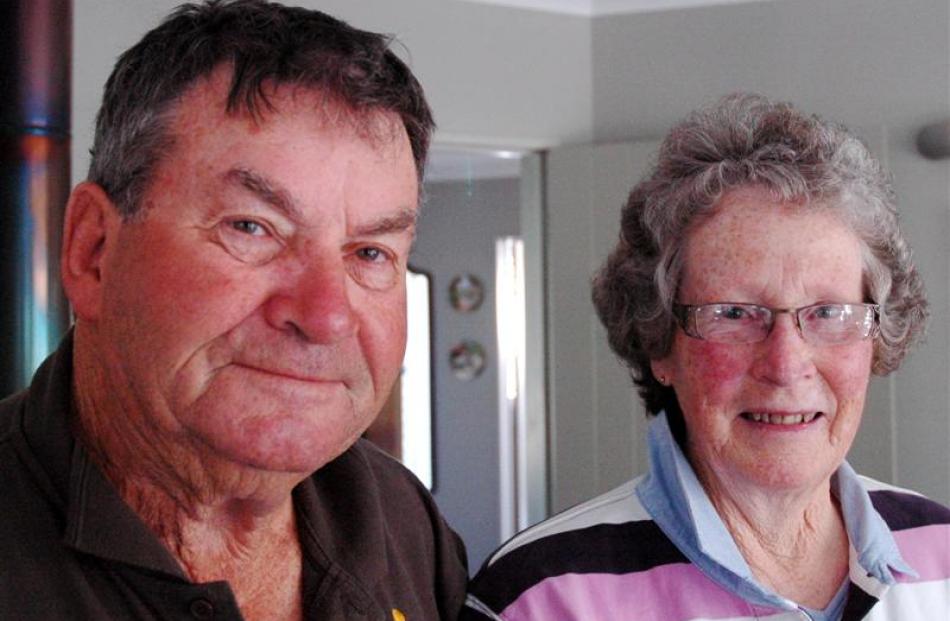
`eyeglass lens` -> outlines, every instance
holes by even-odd
[[[805,339],[813,342],[834,344],[867,338],[873,329],[875,316],[873,304],[821,304],[795,309],[771,309],[757,305],[717,303],[688,307],[692,316],[690,326],[699,338],[724,342],[748,343],[764,340],[771,330],[777,314],[791,313]]]

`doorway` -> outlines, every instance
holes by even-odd
[[[442,512],[467,543],[470,566],[474,571],[503,540],[547,515],[546,428],[544,409],[543,314],[540,240],[542,169],[541,157],[534,153],[435,146],[424,185],[424,199],[416,243],[410,258],[412,268],[428,276],[430,289],[432,420],[432,490]]]

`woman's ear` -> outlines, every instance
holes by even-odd
[[[652,373],[658,382],[665,386],[671,386],[673,383],[673,376],[672,372],[673,366],[670,360],[669,355],[665,358],[660,360],[651,360],[650,364]]]
[[[86,320],[95,320],[99,315],[101,307],[102,263],[105,250],[121,224],[121,216],[113,202],[100,186],[91,182],[82,182],[74,188],[69,198],[66,209],[60,267],[63,285],[76,317]]]

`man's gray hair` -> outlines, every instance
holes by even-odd
[[[401,119],[409,139],[419,178],[421,179],[434,123],[422,88],[407,66],[390,50],[391,38],[356,29],[324,13],[255,0],[210,0],[201,4],[184,4],[121,56],[106,84],[103,103],[98,114],[88,179],[103,187],[126,218],[136,214],[154,168],[175,142],[169,128],[174,105],[188,89],[220,67],[228,67],[232,74],[226,109],[230,113],[244,112],[257,116],[271,109],[265,91],[279,85],[298,86],[323,93],[327,101],[344,107],[352,122],[364,122],[372,112],[392,112]]]

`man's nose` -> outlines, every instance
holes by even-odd
[[[358,324],[350,298],[348,277],[341,259],[321,261],[287,278],[288,282],[267,301],[265,313],[267,320],[274,328],[295,333],[310,342],[327,344],[337,342],[355,334]]]
[[[788,313],[775,314],[772,330],[763,342],[759,344],[760,351],[755,361],[753,370],[756,377],[765,382],[777,385],[788,385],[811,376],[816,371],[812,359],[813,353],[811,345],[805,341],[796,323],[795,317]]]

